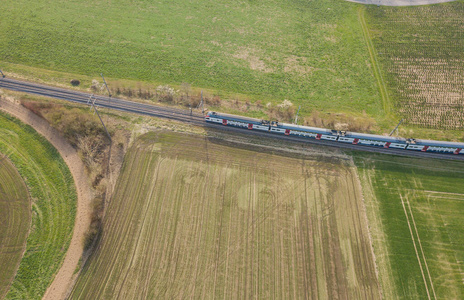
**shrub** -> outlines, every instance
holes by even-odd
[[[80,85],[80,81],[76,79],[72,79],[74,80],[70,80],[72,81],[70,82],[72,86],[79,86]]]
[[[102,228],[102,219],[104,207],[103,197],[96,197],[92,202],[92,210],[91,221],[89,229],[86,233],[84,239],[84,251],[88,251],[101,232]]]
[[[91,86],[91,90],[94,92],[98,92],[102,90],[103,89],[103,85],[98,82],[98,80],[93,79],[92,82]]]
[[[161,85],[156,88],[156,93],[160,102],[166,102],[170,103],[174,101],[174,97],[177,95],[179,91],[174,90],[173,88],[168,85]]]
[[[221,101],[220,97],[216,95],[217,96],[209,97],[211,96],[204,97],[205,104],[206,104],[217,107],[220,106]]]
[[[270,120],[277,120],[283,122],[292,122],[295,115],[295,108],[291,102],[287,100],[285,100],[280,104],[274,107],[272,104],[268,103],[266,106],[268,110],[268,115]]]

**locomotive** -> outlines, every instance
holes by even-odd
[[[414,139],[407,139],[399,137],[384,136],[346,131],[340,131],[321,128],[297,125],[264,120],[215,112],[208,112],[205,117],[205,122],[218,123],[227,126],[231,126],[253,130],[257,130],[284,135],[311,138],[318,140],[329,140],[344,143],[348,143],[375,147],[392,148],[417,151],[464,155],[464,143]]]

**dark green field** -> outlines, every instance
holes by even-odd
[[[62,262],[70,241],[74,223],[76,204],[76,192],[73,179],[70,172],[65,163],[57,151],[49,142],[30,127],[4,113],[0,113],[0,152],[7,156],[15,166],[28,187],[32,201],[32,220],[26,244],[26,250],[19,266],[17,273],[7,294],[5,299],[38,299],[42,297]],[[11,224],[2,224],[1,230],[10,230],[2,227]]]
[[[379,279],[382,285],[385,299],[401,298],[406,299],[463,299],[464,292],[464,163],[404,158],[376,155],[356,155],[355,159],[363,184],[363,191],[366,202],[370,227],[379,273]]]

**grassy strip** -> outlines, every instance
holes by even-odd
[[[464,172],[462,172],[463,163],[442,161],[425,160],[366,154],[355,154],[355,160],[362,179],[375,253],[379,270],[379,275],[386,298],[426,299],[427,298],[460,299],[464,296],[463,276],[464,264],[464,237],[463,233],[464,205]]]
[[[32,224],[26,246],[26,251],[21,261],[18,271],[6,298],[11,299],[38,299],[42,297],[46,289],[51,282],[63,259],[71,238],[75,216],[76,202],[76,194],[73,179],[65,163],[53,146],[29,126],[6,114],[0,112],[0,151],[9,157],[16,167],[26,183],[32,198]]]
[[[360,22],[362,26],[364,38],[366,42],[372,66],[372,69],[378,85],[382,99],[384,113],[390,116],[391,112],[391,105],[385,83],[382,76],[381,70],[380,70],[376,52],[370,36],[369,30],[366,23],[364,15],[365,13],[365,7],[358,7],[358,14]]]
[[[31,202],[24,182],[15,168],[7,158],[0,153],[0,221],[2,219],[0,233],[0,271],[0,297],[2,300],[8,291],[23,255],[30,226],[31,218]]]

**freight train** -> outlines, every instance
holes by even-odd
[[[205,118],[205,122],[218,123],[227,126],[231,126],[253,130],[257,130],[290,136],[294,136],[308,138],[312,138],[318,140],[328,140],[359,145],[388,148],[393,148],[416,151],[463,155],[464,143],[451,142],[427,140],[414,139],[359,133],[347,131],[341,131],[276,122],[277,121],[270,121],[215,112],[208,112]]]

